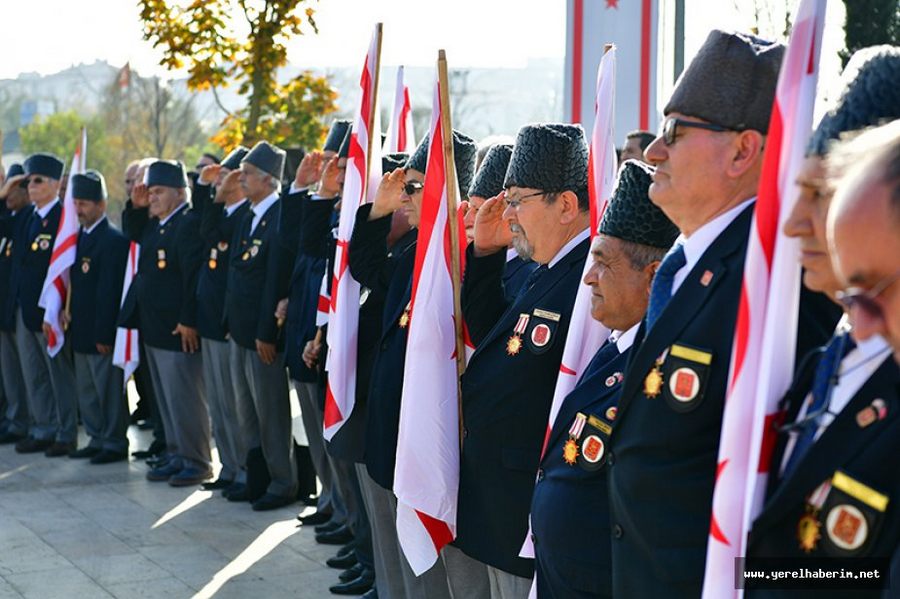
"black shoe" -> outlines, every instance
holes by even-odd
[[[16,444],[15,449],[17,453],[23,453],[23,454],[44,452],[48,448],[53,445],[53,441],[49,439],[38,439],[29,436],[23,439]]]
[[[109,450],[102,450],[90,459],[90,464],[107,464],[122,461],[126,461],[128,458],[127,452],[117,452]]]
[[[225,489],[222,494],[228,501],[235,502],[245,502],[250,500],[249,494],[246,485],[242,483],[235,483]]]
[[[367,570],[359,577],[351,581],[329,587],[329,591],[333,594],[344,595],[360,595],[372,589],[374,585],[374,572]]]
[[[69,455],[76,450],[76,443],[55,442],[46,449],[44,453],[46,457],[60,457]]]
[[[353,540],[353,534],[347,526],[342,526],[334,531],[317,534],[315,538],[317,543],[331,545],[342,545]]]
[[[267,492],[263,496],[252,503],[252,509],[255,511],[265,511],[272,510],[292,504],[296,501],[296,497],[289,497],[274,495]]]
[[[378,595],[377,592],[376,587],[373,586],[372,588],[360,597],[360,599],[378,599]]]
[[[201,485],[204,490],[215,490],[224,489],[232,485],[234,481],[218,478],[214,481],[206,482]]]
[[[358,563],[340,573],[339,578],[340,582],[349,582],[358,578],[363,574],[364,567]]]
[[[337,557],[343,557],[349,555],[355,555],[355,551],[357,547],[355,540],[353,540],[344,545],[339,549],[337,553]]]
[[[304,503],[307,507],[314,507],[318,505],[318,496],[311,495],[307,497],[300,500]]]
[[[152,421],[148,419],[137,421],[136,425],[139,430],[152,430],[155,426]]]
[[[306,526],[314,526],[321,525],[330,520],[331,514],[318,511],[304,516],[297,515],[297,520]]]
[[[332,532],[344,525],[333,520],[329,520],[322,524],[318,525],[314,527],[314,531],[318,534]]]
[[[132,455],[135,459],[141,459],[145,460],[160,456],[164,453],[166,447],[164,443],[154,441],[147,450],[141,450],[133,452]]]
[[[101,452],[101,449],[96,447],[87,446],[80,449],[75,450],[69,454],[69,458],[78,459],[91,458],[95,456]]]
[[[343,569],[350,568],[358,563],[355,555],[352,551],[344,555],[337,555],[326,560],[326,565],[332,568],[339,569]]]
[[[23,434],[17,434],[6,431],[0,435],[0,445],[4,444],[8,444],[17,443],[21,441],[27,437]]]

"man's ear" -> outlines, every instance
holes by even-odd
[[[754,130],[745,130],[737,134],[731,148],[731,159],[728,165],[729,174],[736,176],[741,176],[755,166],[760,158],[763,150],[765,138],[762,134]]]
[[[647,289],[648,297],[651,289],[654,276],[660,265],[662,261],[653,261],[644,267],[643,272],[647,279]]]
[[[560,224],[567,225],[572,223],[579,217],[580,213],[577,194],[567,190],[559,193],[556,201],[559,212]]]

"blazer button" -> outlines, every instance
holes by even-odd
[[[382,343],[381,348],[383,350],[387,350],[388,348],[388,344],[386,341]]]
[[[541,468],[540,467],[537,473],[537,477],[538,481],[542,481],[544,478],[544,470]]]
[[[468,437],[468,429],[464,427],[463,430],[463,437],[466,438]]]
[[[615,461],[615,456],[614,454],[611,450],[608,454],[607,459],[607,465],[611,467],[612,466],[614,465]]]
[[[533,545],[536,545],[537,543],[536,535],[533,533],[531,533],[531,540]]]
[[[614,538],[619,539],[623,538],[624,532],[622,528],[619,524],[617,524],[613,526],[613,534]]]

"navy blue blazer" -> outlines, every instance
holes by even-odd
[[[0,331],[7,332],[13,332],[15,328],[15,312],[16,298],[13,289],[13,273],[15,264],[21,264],[22,254],[26,248],[26,244],[24,227],[34,207],[30,204],[15,214],[11,214],[5,207],[5,203],[0,203],[1,210],[0,215]]]
[[[38,303],[46,276],[58,228],[62,210],[61,202],[57,202],[44,218],[38,220],[36,207],[27,217],[23,215],[22,230],[22,242],[14,242],[14,250],[10,292],[14,305],[21,308],[23,319],[27,329],[34,332],[42,331],[44,309],[39,307]]]
[[[179,208],[162,227],[158,218],[150,218],[147,208],[134,208],[129,200],[123,214],[123,230],[127,237],[141,244],[137,275],[132,282],[120,313],[119,326],[139,329],[144,344],[150,347],[172,351],[182,351],[181,337],[172,333],[179,324],[195,328],[197,324],[197,284],[200,266],[203,259],[203,242],[199,232],[199,218],[188,206]]]
[[[864,384],[810,448],[788,478],[779,480],[779,472],[789,434],[780,433],[771,461],[769,493],[762,511],[755,521],[749,535],[747,556],[757,558],[848,558],[871,557],[896,558],[900,540],[900,470],[895,466],[900,453],[900,369],[889,355],[886,360]],[[809,553],[802,549],[798,538],[798,524],[806,512],[807,499],[818,486],[837,475],[858,482],[888,500],[886,506],[872,504],[870,494],[861,493],[852,485],[833,484],[815,518],[818,523],[820,538]],[[815,361],[806,372],[800,372],[792,389],[783,400],[788,422],[794,422],[810,390]],[[747,597],[814,597],[831,596],[820,590],[787,590],[751,589],[746,592]],[[874,400],[882,400],[885,411],[881,419],[869,412]],[[853,591],[853,597],[880,596],[880,592]],[[892,578],[891,584],[896,592],[898,581]],[[842,517],[849,526],[839,527]]]
[[[368,398],[365,446],[365,460],[368,472],[375,482],[386,489],[392,489],[393,482],[408,329],[407,325],[401,326],[401,318],[410,300],[416,243],[410,243],[398,254],[389,256],[387,241],[392,219],[390,215],[368,222],[371,205],[364,205],[358,210],[349,248],[349,266],[351,275],[365,287],[372,289],[385,288],[380,338],[368,388]]]
[[[615,345],[608,344],[597,352],[576,386],[564,400],[549,437],[547,448],[539,468],[531,506],[532,539],[535,549],[538,590],[538,597],[582,598],[611,597],[611,557],[609,511],[606,464],[609,436],[616,417],[616,408],[629,352],[619,353]],[[582,432],[573,442],[578,454],[574,463],[566,462],[563,451],[570,438],[569,431],[579,413],[587,417]]]
[[[486,257],[475,258],[471,245],[467,250],[467,260],[462,292],[463,314],[476,347],[461,381],[464,425],[458,505],[456,545],[474,559],[522,577],[532,577],[533,560],[518,557],[527,526],[535,477],[571,314],[590,242],[586,238],[542,275],[517,302],[510,304],[504,296],[502,277],[506,265],[505,250]],[[511,351],[511,340],[517,326],[526,316],[527,321],[519,349]]]
[[[502,279],[505,297],[510,302],[514,300],[520,289],[530,275],[539,265],[533,261],[523,259],[517,256],[506,262]]]
[[[233,341],[246,349],[256,350],[256,340],[275,344],[280,352],[283,348],[283,335],[275,314],[278,301],[287,295],[287,276],[284,271],[293,261],[293,255],[287,252],[280,242],[278,234],[280,213],[282,200],[278,198],[264,213],[254,231],[250,231],[254,214],[252,208],[245,213],[242,221],[236,229],[231,244],[232,252],[229,265],[225,306],[226,325]]]
[[[226,341],[227,333],[224,322],[224,308],[229,264],[232,251],[231,245],[235,231],[249,209],[249,202],[245,201],[228,216],[224,204],[205,202],[201,211],[200,230],[204,244],[203,254],[204,260],[201,264],[197,287],[197,328],[201,337],[218,341]],[[200,190],[209,186],[198,186]]]
[[[96,344],[113,346],[115,342],[116,328],[130,241],[105,218],[90,234],[81,229],[78,236],[75,264],[70,270],[71,290],[71,323],[67,334],[74,351],[87,354],[97,354]]]

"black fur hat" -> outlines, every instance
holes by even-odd
[[[468,195],[487,199],[498,195],[504,188],[503,184],[513,150],[513,144],[497,144],[490,147],[479,169],[469,190]]]
[[[669,249],[679,235],[679,230],[658,207],[650,201],[648,194],[654,168],[636,160],[626,160],[620,168],[616,187],[605,211],[598,230],[600,233],[631,242],[663,249]]]
[[[517,136],[503,185],[504,189],[513,186],[537,189],[548,192],[572,191],[581,194],[586,193],[588,181],[588,147],[583,128],[577,124],[552,123],[528,125],[521,128]]]
[[[455,168],[457,176],[458,188],[461,196],[465,197],[474,177],[475,160],[477,152],[477,145],[472,138],[454,129],[453,134],[453,147]],[[427,158],[430,135],[426,135],[421,141],[405,166],[425,174],[427,166]]]
[[[343,119],[335,119],[332,123],[323,148],[323,151],[327,151],[338,152],[345,137],[347,132],[351,127],[351,121]]]

